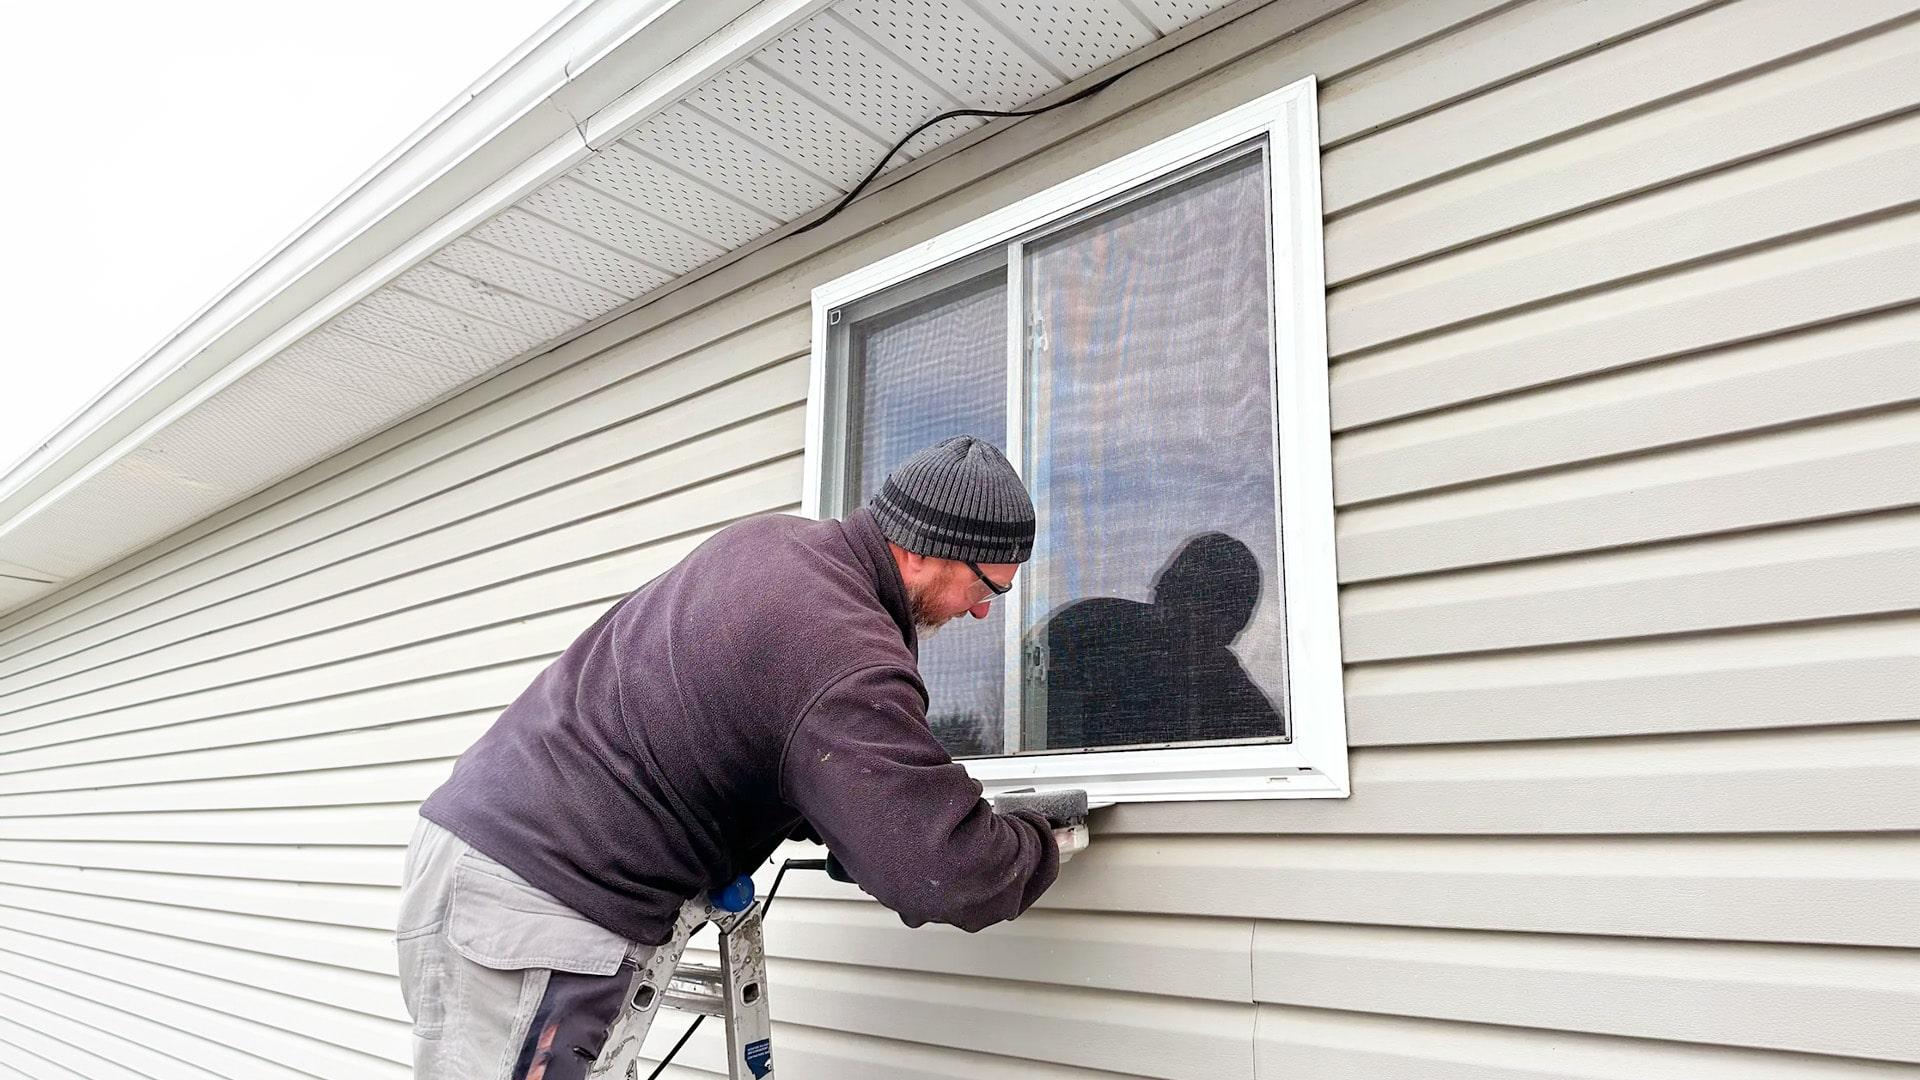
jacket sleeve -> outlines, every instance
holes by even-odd
[[[1046,818],[1031,810],[999,815],[981,797],[982,786],[948,755],[927,727],[920,691],[904,672],[885,666],[854,671],[821,695],[793,729],[781,766],[782,798],[802,814],[863,889],[900,915],[908,926],[942,921],[972,932],[1022,913],[1052,884],[1058,874],[1058,853]]]

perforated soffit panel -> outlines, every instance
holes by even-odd
[[[496,368],[560,343],[588,323],[841,196],[898,138],[933,114],[957,107],[1013,109],[1231,4],[1225,0],[840,0],[696,88],[566,174],[465,234],[247,374],[0,538],[0,612],[11,610],[350,446]],[[963,134],[980,121],[948,121],[909,143],[892,168]]]

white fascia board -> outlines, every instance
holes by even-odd
[[[578,0],[521,46],[66,422],[55,434],[0,476],[0,538],[139,446],[157,431],[446,243],[590,156],[589,118],[602,144],[826,5],[827,0]]]
[[[640,81],[599,78],[592,74],[578,76],[559,96],[579,122],[579,131],[593,151],[601,150],[629,130],[706,81],[830,5],[834,0],[763,0],[747,9],[720,31],[677,56],[651,76]],[[596,72],[618,71],[618,65],[599,64]],[[609,101],[608,89],[615,90]]]

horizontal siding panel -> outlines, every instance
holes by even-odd
[[[1497,482],[1350,511],[1339,524],[1339,558],[1341,579],[1353,582],[1645,544],[1905,508],[1920,504],[1920,407],[1880,414]]]
[[[129,636],[95,651],[28,672],[21,679],[45,679],[31,688],[17,687],[11,697],[25,704],[74,694],[76,686],[110,686],[323,629],[416,602],[424,594],[413,584],[415,575],[434,567],[442,577],[455,571],[447,566],[457,559],[478,557],[478,566],[494,566],[507,556],[495,554],[516,542],[541,542],[556,526],[575,525],[572,536],[592,533],[593,524],[624,506],[643,514],[647,503],[775,456],[773,435],[798,421],[777,413],[533,498],[480,513],[467,522],[374,550],[357,552],[322,571],[241,598],[242,611],[226,605],[179,619],[156,631]],[[689,413],[684,434],[700,434],[705,421]],[[528,564],[524,548],[517,549],[522,569],[548,565],[540,560]],[[465,583],[469,589],[498,580],[475,576]],[[671,527],[674,517],[659,519]]]
[[[1744,0],[1707,8],[1693,18],[1554,67],[1497,92],[1479,95],[1326,153],[1322,168],[1326,210],[1335,214],[1529,146],[1680,95],[1698,92],[1718,82],[1914,13],[1909,0],[1861,0],[1843,5],[1807,4],[1793,0]]]
[[[37,1059],[5,1042],[4,1038],[0,1038],[0,1057],[24,1063],[31,1062],[37,1064],[45,1059]],[[7,1065],[0,1064],[0,1078],[7,1080],[15,1080],[19,1078],[34,1079],[31,1074],[21,1072]],[[72,1077],[77,1075],[61,1069],[54,1069],[40,1075],[47,1077]]]
[[[1598,128],[1536,146],[1514,156],[1476,163],[1470,171],[1431,183],[1329,222],[1325,231],[1328,282],[1337,285],[1399,265],[1797,145],[1912,109],[1920,100],[1920,25],[1910,22],[1826,52],[1809,55],[1647,111],[1626,114]]]
[[[452,766],[452,754],[444,758],[363,765],[358,767],[284,772],[266,775],[61,791],[0,795],[0,818],[26,820],[44,816],[134,812],[374,805],[421,801],[445,780]]]
[[[398,888],[295,881],[255,880],[201,876],[179,866],[169,872],[147,872],[65,866],[0,863],[0,887],[25,888],[170,906],[184,909],[234,913],[298,922],[390,932],[398,909]],[[411,806],[398,819],[410,836],[417,815]],[[345,948],[352,935],[334,935],[332,939]],[[286,812],[266,810],[238,816],[268,816]],[[355,813],[335,810],[332,815],[351,821]],[[318,929],[316,937],[331,932]]]
[[[1249,958],[1252,923],[1221,919],[1148,917],[1039,910],[976,935],[938,924],[911,930],[880,904],[796,898],[778,901],[768,922],[770,954],[785,958],[877,968],[891,968],[985,980],[1004,979],[1030,983],[1062,983],[1080,988],[1239,1002],[1252,1000]]]
[[[749,498],[761,505],[785,503],[794,498],[797,478],[771,498],[760,491],[779,466],[781,436],[800,423],[797,409],[703,437],[619,472],[608,473],[525,504],[506,507],[465,524],[315,575],[281,612],[257,616],[237,625],[186,625],[188,638],[8,695],[17,705],[7,716],[44,704],[80,702],[91,690],[140,684],[143,696],[169,693],[167,679],[181,670],[298,639],[302,650],[310,650],[319,634],[393,612],[407,611],[437,599],[510,583],[533,569],[557,568],[711,525],[716,516],[735,517],[728,499]],[[697,421],[689,416],[689,433],[698,432]],[[269,661],[276,671],[290,663]]]
[[[1615,372],[1348,433],[1335,442],[1335,491],[1349,528],[1366,531],[1351,509],[1355,504],[1757,431],[1920,400],[1920,364],[1907,362],[1920,335],[1920,309],[1908,309],[1702,355]]]
[[[1920,828],[1920,787],[1914,785],[1920,726],[1907,722],[1874,727],[1740,735],[1694,736],[1584,743],[1505,744],[1368,750],[1356,756],[1378,795],[1348,814],[1303,812],[1283,824],[1275,807],[1243,808],[1237,830],[1224,830],[1227,816],[1210,804],[1194,804],[1182,823],[1199,831],[1416,831],[1418,807],[1428,808],[1430,824],[1461,834],[1578,833],[1903,832]]]
[[[1131,1073],[1168,1080],[1206,1080],[1251,1074],[1254,1006],[1053,987],[1036,987],[1010,982],[769,958],[770,1007],[776,1021],[1078,1067]]]
[[[18,981],[0,973],[0,1040],[24,1048],[34,1058],[63,1061],[84,1068],[83,1080],[200,1080],[219,1075],[142,1045],[148,1029],[136,1019],[122,1025],[97,1007],[51,988],[32,991],[32,1001],[20,996]],[[92,1024],[80,1023],[70,1017],[75,1008],[86,1013]]]
[[[414,803],[366,806],[218,811],[178,811],[124,814],[104,814],[0,820],[0,839],[137,841],[142,842],[201,842],[215,836],[225,843],[271,845],[406,845],[418,814]]]
[[[1515,1080],[1892,1080],[1913,1075],[1911,1067],[1890,1063],[1470,1024],[1263,1005],[1258,1017],[1256,1080]]]
[[[0,993],[16,996],[29,988],[38,1000],[60,1000],[62,1013],[90,1026],[121,1032],[202,1072],[181,1075],[204,1076],[210,1074],[236,1080],[296,1080],[300,1078],[405,1077],[412,1071],[390,1059],[349,1050],[323,1040],[194,1003],[192,999],[242,1003],[249,1009],[267,1007],[274,997],[92,950],[43,943],[40,947],[68,962],[56,965],[0,946],[6,972],[0,975]],[[302,1063],[299,1071],[276,1062],[282,1055]],[[178,997],[148,986],[176,989],[195,986]],[[15,946],[18,937],[0,930],[0,939]],[[396,1025],[403,1049],[407,1029]]]
[[[1394,121],[1421,115],[1530,73],[1553,67],[1621,38],[1631,36],[1712,4],[1713,0],[1621,0],[1599,5],[1570,0],[1531,0],[1496,12],[1456,32],[1391,57],[1330,85],[1319,98],[1322,146],[1335,147]]]
[[[370,527],[334,536],[334,561],[320,569],[270,582],[259,571],[292,569],[267,561],[243,573],[244,586],[218,582],[219,591],[244,588],[233,600],[209,605],[142,632],[130,632],[0,682],[0,690],[27,701],[60,692],[61,680],[81,676],[90,684],[109,684],[232,651],[227,639],[245,635],[271,637],[294,615],[315,623],[346,602],[323,602],[430,567],[685,488],[766,458],[791,421],[779,413],[804,402],[805,365],[790,361],[658,413],[586,440],[587,454],[547,454],[376,520]],[[429,519],[441,522],[438,527],[416,532]]]
[[[365,975],[272,957],[249,956],[239,951],[171,940],[157,935],[27,913],[9,912],[9,925],[0,935],[6,949],[40,958],[54,964],[189,1001],[218,1004],[218,1011],[246,1018],[359,1053],[386,1048],[379,1056],[392,1057],[396,1040],[402,1055],[409,1053],[404,1040],[410,1026],[393,975]]]
[[[1198,804],[1182,826],[1208,832],[1237,821],[1240,831],[1418,833],[1440,829],[1452,833],[1840,832],[1920,830],[1920,722],[1864,727],[1730,736],[1366,749],[1353,754],[1354,777],[1368,781],[1364,800],[1266,805]],[[303,771],[294,757],[285,757],[278,771],[225,779],[0,795],[0,815],[14,819],[132,812],[366,805],[418,801],[445,779],[454,754],[469,738],[437,742],[444,758]]]
[[[132,627],[150,625],[254,588],[327,565],[346,553],[322,542],[349,528],[377,521],[430,497],[506,469],[546,452],[558,451],[567,476],[593,471],[618,457],[599,447],[581,463],[564,458],[568,448],[612,425],[647,414],[807,349],[808,316],[801,311],[767,323],[719,331],[710,320],[693,320],[625,347],[611,349],[524,386],[513,371],[485,382],[452,402],[340,456],[356,464],[304,491],[257,508],[253,499],[211,520],[205,537],[61,599],[58,606],[17,620],[3,632],[0,649],[34,664],[45,660],[35,649],[110,623],[105,634],[76,642],[80,649],[129,631],[115,621],[140,612]],[[454,499],[440,505],[437,525],[470,515],[476,502]],[[369,532],[342,542],[347,551],[376,545]],[[246,578],[239,573],[275,557],[287,560]],[[538,486],[549,486],[560,472],[545,472]],[[11,675],[20,663],[0,668]],[[592,406],[608,401],[605,413]]]
[[[833,1080],[1128,1080],[1142,1074],[1081,1068],[1009,1056],[998,1056],[967,1049],[902,1041],[781,1022],[775,1024],[772,1035],[779,1070],[789,1070],[797,1077],[829,1077]],[[662,1076],[676,1080],[727,1074],[727,1058],[722,1033],[716,1025],[703,1025],[689,1040]],[[655,1064],[685,1029],[685,1022],[660,1021],[647,1041],[643,1062]]]
[[[63,1054],[69,1063],[94,1070],[87,1074],[75,1072],[25,1048],[21,1043],[30,1043],[51,1049],[54,1042],[51,1038],[0,1017],[0,1076],[10,1080],[102,1080],[123,1075],[117,1068],[104,1060],[84,1051]]]
[[[302,738],[295,737],[196,753],[175,753],[41,771],[0,775],[0,807],[9,797],[30,793],[97,790],[105,800],[97,805],[102,809],[115,808],[113,791],[129,788],[288,775],[449,759],[476,740],[511,700],[511,695],[484,711],[416,722],[392,723],[372,728]]]
[[[114,726],[137,727],[160,715],[170,720],[229,714],[371,688],[416,677],[426,668],[405,661],[433,659],[438,667],[455,669],[460,660],[482,667],[556,653],[618,597],[680,559],[710,532],[546,572],[502,586],[396,614],[385,621],[396,634],[389,639],[370,626],[351,626],[318,638],[311,652],[297,648],[301,641],[273,647],[274,656],[248,654],[226,665],[188,669],[168,677],[167,692],[149,699],[131,688],[115,688],[90,697],[74,721],[112,713]],[[48,704],[11,717],[19,726],[0,734],[0,739],[34,746],[73,737],[58,704]],[[574,596],[590,597],[589,603],[555,610],[542,605]],[[298,666],[275,666],[272,661],[291,657]],[[396,648],[383,646],[392,641],[410,642]]]
[[[1353,745],[1392,745],[1727,730],[1794,728],[1920,718],[1920,618],[1898,617],[1863,621],[1810,624],[1684,637],[1618,641],[1561,648],[1359,664],[1348,669],[1346,683],[1349,732]]]
[[[1276,805],[1297,830],[1418,831],[1423,824],[1447,823],[1451,830],[1509,832],[1647,831],[1665,824],[1694,831],[1741,831],[1920,828],[1910,786],[1914,728],[1906,726],[1780,734],[1737,739],[1723,737],[1511,747],[1480,746],[1364,752],[1354,759],[1370,783],[1365,812],[1341,809],[1341,804]],[[79,814],[160,809],[324,805],[406,801],[406,793],[436,784],[449,766],[446,760],[385,764],[346,775],[306,770],[297,745],[251,749],[278,764],[242,766],[242,783],[144,784],[72,794],[13,796],[0,801],[10,815]],[[1567,785],[1586,781],[1599,787],[1576,806],[1552,805]],[[1842,801],[1816,797],[1823,784],[1849,793]],[[1239,821],[1262,805],[1221,808]],[[1432,817],[1436,811],[1468,808],[1472,818]],[[434,739],[433,749],[457,749],[464,741]],[[1783,797],[1801,786],[1808,790],[1804,800]],[[1430,731],[1425,742],[1446,742]],[[1440,793],[1457,789],[1458,799]]]
[[[1349,661],[1527,647],[1903,612],[1920,609],[1920,576],[1911,572],[1920,553],[1920,513],[1902,513],[1694,541],[1684,544],[1348,588],[1342,599],[1343,650]]]
[[[680,559],[710,534],[697,534],[560,572],[560,585],[570,585],[597,598],[578,607],[531,613],[522,608],[518,617],[505,604],[495,624],[353,656],[355,648],[378,648],[381,639],[360,647],[348,642],[340,646],[350,656],[333,663],[313,666],[149,701],[132,701],[112,712],[67,718],[52,715],[33,727],[0,733],[0,750],[69,741],[80,736],[80,727],[117,732],[213,716],[225,716],[417,680],[424,671],[456,672],[555,655],[615,599]],[[534,594],[547,601],[535,584],[520,583],[507,600]]]
[[[1037,909],[1226,917],[1578,934],[1822,944],[1920,945],[1920,927],[1909,917],[1920,903],[1920,840],[1911,835],[1698,837],[1674,836],[1181,836],[1175,804],[1127,805],[1096,815],[1094,845],[1067,867]],[[783,894],[856,899],[856,889],[804,877],[783,884]]]
[[[1525,306],[1674,268],[1911,205],[1920,195],[1920,115],[1879,124],[1441,256],[1334,291],[1328,301],[1329,349],[1346,354]]]
[[[112,768],[125,759],[273,742],[278,735],[290,739],[341,732],[373,730],[414,721],[428,721],[488,708],[497,709],[517,696],[567,640],[556,635],[554,649],[523,660],[464,670],[439,672],[410,681],[234,714],[190,718],[156,726],[127,728],[123,715],[115,713],[61,723],[57,728],[32,729],[49,742],[30,742],[30,733],[21,733],[14,742],[24,748],[0,751],[0,777],[52,768]]]
[[[417,641],[575,604],[588,599],[611,601],[684,556],[684,545],[673,541],[695,531],[710,531],[739,518],[791,504],[799,485],[800,461],[789,456],[683,491],[405,577],[392,589],[410,592],[380,610],[393,613],[369,617],[365,605],[344,617],[360,617],[335,629],[253,650],[220,663],[185,668],[138,681],[29,704],[0,715],[0,730],[9,733],[70,716],[83,716],[366,656],[395,641]],[[647,576],[634,575],[631,564],[643,560],[654,568]],[[377,604],[376,594],[352,598],[361,605]],[[437,597],[423,602],[408,599],[423,594]]]
[[[398,848],[314,845],[277,849],[251,844],[181,842],[163,845],[105,841],[53,842],[0,840],[0,863],[35,864],[67,868],[88,868],[174,872],[187,865],[203,876],[299,882],[399,886],[402,857]]]
[[[0,901],[7,926],[42,936],[100,948],[109,941],[128,955],[389,1019],[403,1018],[399,997],[390,994],[397,969],[391,931],[333,926],[306,921],[135,899],[0,884]]]
[[[40,577],[30,581],[9,577],[0,577],[0,603],[10,608],[25,601],[30,600],[42,591],[38,582]]]
[[[1290,1005],[1804,1052],[1920,1062],[1920,1043],[1913,1038],[1915,1017],[1920,1015],[1920,956],[1906,951],[1691,942],[1640,941],[1268,922],[1255,928],[1253,966],[1257,1000]]]
[[[1920,301],[1920,217],[1908,214],[1734,257],[1709,265],[1449,331],[1336,364],[1330,373],[1334,427],[1345,429],[1772,335]]]
[[[0,733],[0,752],[70,743],[97,735],[119,734],[203,719],[255,715],[267,709],[311,705],[380,688],[420,682],[423,672],[459,674],[553,656],[606,608],[598,602],[533,616],[515,622],[400,646],[347,663],[291,672],[206,693],[153,701],[107,713],[53,718],[38,726]]]

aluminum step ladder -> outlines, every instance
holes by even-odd
[[[663,1007],[724,1019],[729,1080],[772,1080],[771,1029],[762,928],[764,902],[754,898],[752,880],[744,875],[726,889],[687,901],[676,919],[671,938],[638,964],[626,1004],[588,1076],[600,1080],[644,1080],[639,1053],[656,1016]],[[681,960],[690,938],[709,922],[719,931],[719,965]]]
[[[752,879],[743,875],[728,887],[685,902],[676,920],[671,938],[636,967],[627,1002],[588,1074],[594,1080],[646,1080],[640,1069],[639,1053],[656,1016],[663,1007],[724,1019],[729,1080],[774,1080],[762,918],[775,893],[762,900],[755,897]],[[1026,808],[1047,815],[1064,860],[1087,846],[1088,797],[1082,790],[1036,792],[1025,789],[991,797],[996,813]],[[719,965],[685,962],[681,959],[692,936],[710,922],[719,932]],[[787,859],[780,874],[789,869],[821,869],[840,882],[854,881],[831,854],[825,859]]]

